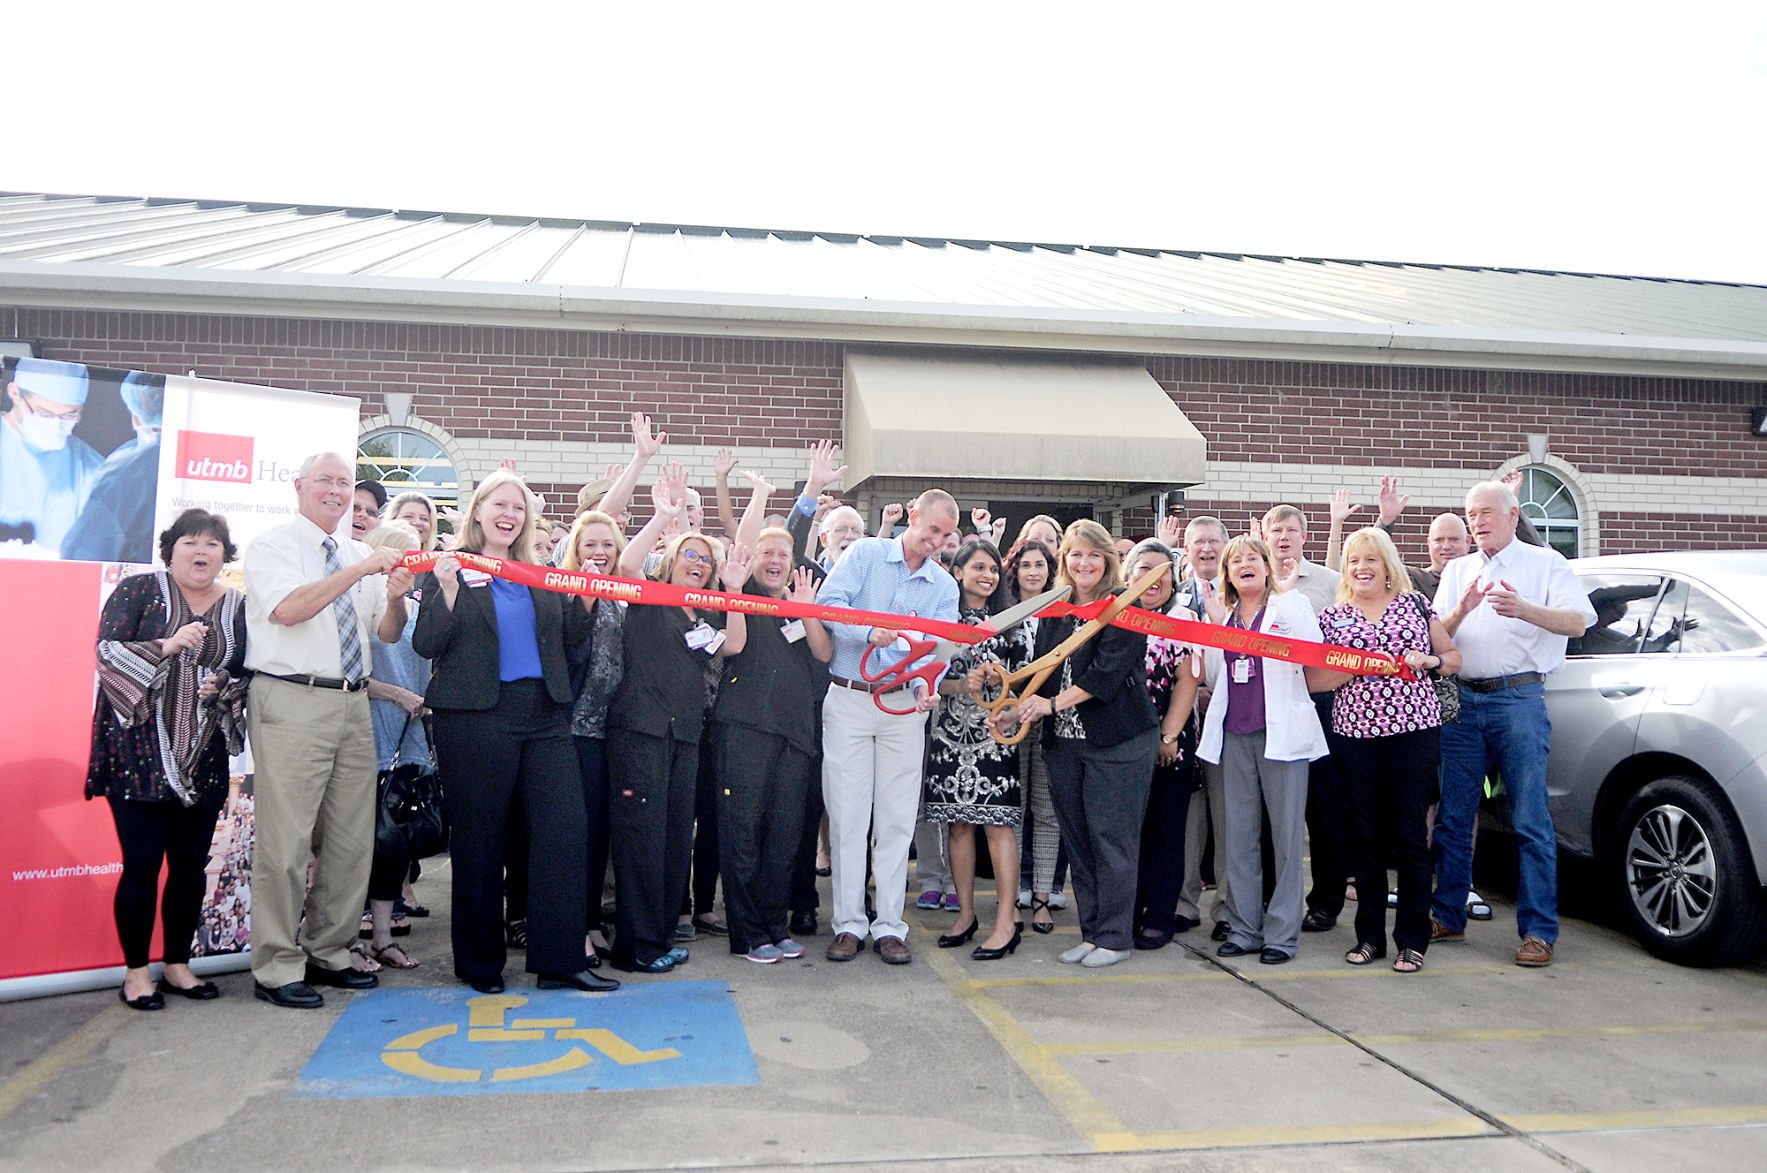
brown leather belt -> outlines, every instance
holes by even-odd
[[[832,684],[840,687],[873,695],[886,694],[908,686],[908,682],[898,682],[886,686],[848,679],[831,674],[829,678]]]

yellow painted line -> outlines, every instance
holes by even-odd
[[[509,1020],[509,1027],[515,1029],[551,1029],[570,1028],[576,1026],[576,1020],[567,1018],[525,1018]]]
[[[1555,1039],[1643,1037],[1759,1031],[1767,1030],[1767,1020],[1692,1024],[1615,1025],[1580,1027],[1475,1029],[1452,1031],[1366,1033],[1350,1032],[1354,1041],[1373,1047],[1426,1043],[1535,1041]],[[1042,1044],[1049,1054],[1063,1056],[1156,1054],[1317,1046],[1343,1042],[1333,1034],[1313,1033],[1152,1041],[1105,1041]]]
[[[1099,1100],[1054,1057],[1036,1042],[1027,1029],[972,981],[954,961],[938,951],[923,951],[922,958],[984,1025],[1013,1062],[1030,1078],[1048,1103],[1058,1111],[1075,1131],[1097,1147],[1096,1136],[1130,1134],[1124,1122]]]
[[[1475,1116],[1460,1114],[1432,1120],[1382,1121],[1312,1125],[1299,1125],[1109,1133],[1094,1135],[1091,1139],[1100,1151],[1120,1153],[1136,1151],[1196,1149],[1474,1137],[1499,1134]]]
[[[492,1073],[492,1082],[507,1082],[562,1074],[588,1065],[593,1062],[593,1058],[579,1048],[574,1047],[569,1051],[555,1059],[529,1065],[508,1067],[497,1069]]]
[[[1626,1110],[1607,1112],[1548,1114],[1500,1115],[1505,1123],[1525,1132],[1579,1132],[1673,1127],[1743,1125],[1767,1123],[1767,1105],[1723,1106]]]
[[[972,977],[971,982],[981,988],[1024,986],[1059,986],[1100,983],[1119,984],[1211,982],[1236,980],[1231,972],[1213,967],[1193,973],[1122,973],[1038,976],[990,979]],[[1264,972],[1239,971],[1242,976],[1253,984],[1322,980],[1393,980],[1394,976],[1383,968],[1346,966],[1341,968],[1310,970],[1291,970],[1284,967],[1261,967]],[[1448,968],[1427,968],[1416,975],[1406,975],[1406,981],[1424,977],[1510,973],[1515,971],[1513,964]]]
[[[456,1024],[444,1024],[411,1032],[388,1043],[382,1050],[389,1051],[419,1051],[430,1042],[453,1035],[458,1029]]]
[[[76,1063],[98,1049],[122,1028],[129,1012],[119,1005],[110,1007],[96,1014],[15,1074],[0,1082],[0,1118],[4,1118]]]

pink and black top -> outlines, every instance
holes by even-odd
[[[1441,711],[1432,682],[1424,675],[1414,681],[1393,677],[1357,676],[1336,690],[1332,712],[1332,731],[1341,737],[1366,738],[1389,736],[1437,727],[1441,724]],[[1352,602],[1327,606],[1317,617],[1326,643],[1366,651],[1384,651],[1399,659],[1409,650],[1433,655],[1429,624],[1434,612],[1421,594],[1397,595],[1384,610],[1378,623],[1371,622]]]

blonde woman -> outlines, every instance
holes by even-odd
[[[1060,954],[1060,961],[1096,968],[1115,964],[1130,957],[1138,875],[1139,840],[1157,754],[1159,718],[1146,686],[1146,636],[1112,626],[1081,646],[1017,712],[1020,720],[1043,721],[1042,742],[1063,845],[1071,865],[1082,943]],[[1068,526],[1059,549],[1057,585],[1072,586],[1071,602],[1079,606],[1118,593],[1122,588],[1120,561],[1110,532],[1093,520],[1079,520]],[[1068,617],[1039,621],[1034,654],[1045,655],[1071,635],[1081,621]]]
[[[1340,770],[1348,784],[1352,838],[1351,871],[1374,893],[1383,889],[1387,858],[1396,854],[1398,907],[1392,936],[1398,952],[1392,968],[1401,974],[1419,971],[1429,943],[1432,872],[1426,815],[1438,792],[1441,711],[1428,671],[1457,672],[1462,658],[1425,597],[1416,592],[1388,534],[1374,526],[1357,531],[1344,543],[1338,600],[1319,614],[1326,641],[1357,650],[1388,652],[1416,671],[1416,680],[1325,673],[1324,686],[1336,689],[1331,720],[1339,741]],[[1346,954],[1346,963],[1361,966],[1383,958],[1387,951],[1385,902],[1373,898],[1358,904],[1355,947]]]
[[[437,548],[437,509],[433,501],[425,494],[415,491],[406,491],[398,494],[390,501],[384,513],[387,520],[393,522],[403,522],[414,530],[418,539],[417,550],[430,551]]]
[[[453,884],[452,937],[456,974],[482,994],[504,989],[503,872],[509,818],[519,804],[530,844],[527,966],[543,989],[609,990],[618,985],[588,970],[585,956],[586,831],[582,789],[568,720],[573,696],[566,650],[586,639],[591,620],[583,600],[513,584],[463,566],[451,552],[418,581],[423,602],[412,638],[415,650],[435,663],[425,702],[434,712],[434,730],[450,825]],[[519,477],[502,469],[483,480],[473,494],[462,525],[460,550],[520,562],[534,561],[534,514],[529,491]]]

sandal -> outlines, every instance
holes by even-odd
[[[1466,907],[1468,919],[1479,921],[1489,921],[1494,918],[1491,906],[1474,892],[1469,897]]]
[[[354,971],[371,974],[379,972],[382,966],[374,957],[370,956],[367,946],[359,940],[352,943],[349,950],[351,966]]]
[[[421,963],[411,957],[399,943],[392,942],[385,946],[370,949],[372,957],[384,966],[400,970],[416,969]]]
[[[1386,951],[1384,947],[1380,947],[1364,942],[1357,945],[1345,954],[1346,963],[1356,966],[1364,966],[1370,964],[1374,961],[1385,957]]]
[[[1401,949],[1392,965],[1394,972],[1404,974],[1416,973],[1422,969],[1424,964],[1424,955],[1415,949]]]
[[[1052,918],[1048,920],[1037,920],[1038,911],[1048,915],[1051,907],[1050,902],[1046,899],[1033,897],[1031,904],[1033,915],[1031,927],[1037,934],[1048,934],[1054,931],[1055,925]]]

